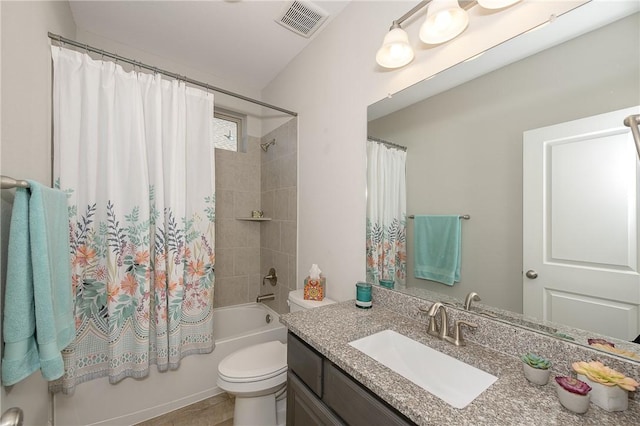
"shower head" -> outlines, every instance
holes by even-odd
[[[266,152],[268,151],[269,146],[274,145],[276,144],[276,140],[274,139],[270,141],[265,143],[261,143],[260,145],[263,151]]]

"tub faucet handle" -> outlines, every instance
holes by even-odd
[[[270,268],[268,273],[265,277],[264,275],[262,283],[263,285],[265,284],[265,280],[269,280],[269,281],[272,286],[276,286],[277,284],[277,276],[275,268],[271,267],[273,268]]]

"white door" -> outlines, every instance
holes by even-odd
[[[523,152],[523,307],[526,315],[583,329],[626,340],[632,340],[640,333],[640,276],[638,272],[638,215],[639,163],[630,129],[622,124],[626,116],[640,112],[640,107],[635,107],[525,132]]]

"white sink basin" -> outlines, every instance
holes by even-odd
[[[409,338],[392,330],[386,330],[351,342],[349,344],[434,395],[456,408],[460,409],[465,407],[498,379],[494,376]]]

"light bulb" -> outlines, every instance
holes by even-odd
[[[407,33],[398,26],[391,29],[384,39],[383,43],[376,56],[376,60],[379,65],[388,68],[398,68],[410,63],[414,56],[413,50],[409,44]]]
[[[397,43],[395,43],[390,46],[389,47],[389,53],[390,57],[394,60],[398,60],[406,56],[407,52],[407,46]]]
[[[494,9],[499,9],[508,7],[522,0],[477,0],[479,5],[483,8],[491,10]]]
[[[443,31],[450,27],[452,23],[453,19],[451,14],[447,9],[437,14],[434,19],[434,25],[437,31]]]
[[[467,12],[460,7],[457,0],[432,0],[428,7],[426,19],[420,29],[419,37],[424,43],[431,44],[439,44],[450,40],[454,38],[464,31],[468,25],[469,19]]]

